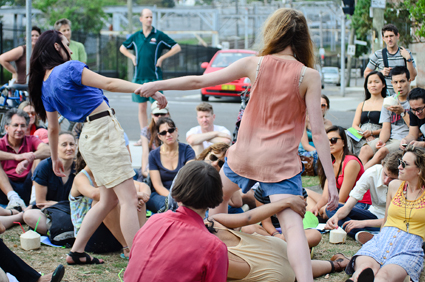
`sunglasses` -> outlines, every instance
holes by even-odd
[[[333,137],[329,139],[329,142],[334,145],[335,144],[337,143],[338,139],[342,139],[337,137]]]
[[[416,108],[417,109],[411,108],[410,107],[410,111],[413,113],[419,114],[423,112],[425,108],[425,105],[424,107]]]
[[[220,168],[224,165],[224,161],[218,158],[216,155],[210,154],[209,159],[210,161],[214,162],[218,160],[218,165]]]
[[[409,166],[406,162],[401,159],[398,159],[398,163],[400,167],[400,164],[404,170],[405,169],[407,165],[408,166]]]
[[[174,128],[170,128],[167,130],[165,130],[158,133],[159,135],[164,136],[168,133],[167,132],[171,134],[177,129]]]
[[[33,111],[29,111],[31,112],[26,112],[28,116],[34,116],[37,114]]]
[[[157,114],[152,114],[156,117],[162,117],[168,115],[164,113],[155,113]]]
[[[327,108],[327,104],[321,104],[321,108]]]

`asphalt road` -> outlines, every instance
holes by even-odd
[[[185,142],[185,133],[192,127],[197,125],[196,114],[196,106],[201,103],[200,96],[200,90],[194,90],[190,91],[166,91],[165,94],[169,102],[169,107],[172,119],[174,120],[178,128],[181,142]],[[117,117],[128,136],[130,140],[137,141],[139,138],[140,130],[137,113],[138,111],[138,105],[131,101],[131,94],[104,92],[110,101],[110,105],[115,109]],[[350,127],[354,116],[354,111],[341,110],[341,103],[355,103],[350,100],[338,97],[339,93],[339,87],[327,84],[322,91],[323,94],[328,95],[331,100],[331,108],[326,117],[332,121],[332,123],[346,127]],[[240,101],[233,98],[219,98],[210,97],[210,102],[213,106],[216,117],[215,124],[224,126],[233,132],[240,105]],[[333,102],[336,107],[332,107]],[[363,94],[354,94],[358,96]],[[150,112],[149,106],[147,111]],[[357,101],[354,105],[357,106]]]

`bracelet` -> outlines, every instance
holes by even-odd
[[[10,209],[11,215],[13,215],[13,211],[11,210]]]
[[[277,231],[273,233],[272,236],[274,236],[278,234],[279,234],[281,233]]]

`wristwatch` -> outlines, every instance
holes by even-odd
[[[400,115],[403,119],[404,118],[406,111],[405,109]]]
[[[408,62],[412,62],[413,60],[412,56],[410,59],[406,60]]]

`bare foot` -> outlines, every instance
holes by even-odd
[[[49,274],[44,275],[40,277],[37,281],[38,282],[50,282],[52,278],[53,273],[49,273]]]

